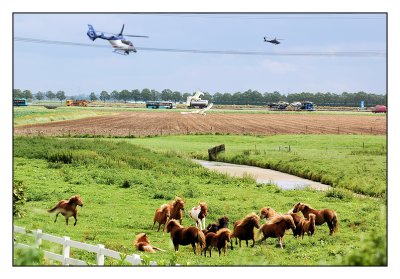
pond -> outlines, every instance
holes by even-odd
[[[264,184],[273,184],[284,190],[302,189],[306,187],[310,187],[319,190],[328,190],[331,186],[310,180],[302,178],[292,175],[269,169],[244,165],[240,165],[221,162],[212,161],[196,160],[194,159],[193,161],[211,170],[222,173],[237,177],[245,177],[243,176],[251,177],[255,179],[257,183]]]

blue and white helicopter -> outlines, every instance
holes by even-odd
[[[128,55],[132,52],[137,52],[137,51],[131,41],[125,39],[124,36],[129,37],[137,37],[148,38],[148,36],[134,35],[123,35],[124,25],[124,23],[121,30],[119,34],[104,32],[105,31],[95,31],[92,25],[88,24],[89,29],[87,33],[88,37],[93,41],[98,38],[106,40],[108,40],[114,49],[114,52],[120,54],[124,55]],[[104,33],[110,34],[112,36],[105,36]],[[101,34],[96,33],[101,32]]]

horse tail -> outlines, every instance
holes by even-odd
[[[334,210],[334,215],[332,221],[333,227],[333,231],[336,232],[338,231],[339,222],[337,216],[337,214]]]
[[[49,213],[51,213],[55,211],[55,209],[56,211],[58,207],[58,203],[56,206],[51,209],[48,210]]]
[[[197,242],[200,244],[201,250],[204,250],[206,245],[205,238],[205,236],[203,232],[199,229],[198,231],[197,238]]]

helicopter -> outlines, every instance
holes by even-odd
[[[271,40],[267,40],[267,37],[264,37],[264,42],[268,42],[274,44],[280,44],[280,41],[278,41],[278,38],[277,40],[275,36],[275,38]],[[284,39],[279,39],[279,40],[283,40]]]
[[[105,31],[95,31],[92,25],[88,24],[88,29],[89,27],[87,34],[89,38],[93,41],[97,39],[98,38],[106,40],[108,40],[114,49],[114,52],[120,54],[124,55],[128,55],[132,52],[137,52],[136,48],[134,46],[131,41],[125,39],[124,36],[131,37],[137,37],[148,38],[148,36],[134,35],[123,35],[124,25],[124,23],[121,30],[119,34],[104,32]],[[104,33],[107,33],[112,35],[110,36],[105,36]],[[96,33],[101,32],[101,34]]]

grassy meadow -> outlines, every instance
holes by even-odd
[[[154,137],[127,139],[67,139],[48,137],[14,137],[14,180],[23,181],[27,203],[23,207],[25,214],[22,218],[14,218],[14,224],[31,229],[41,229],[46,233],[61,236],[67,235],[73,240],[94,244],[104,244],[106,248],[129,254],[138,253],[132,244],[136,234],[146,231],[152,244],[167,251],[153,254],[141,254],[145,260],[155,261],[160,265],[178,264],[185,265],[280,265],[386,265],[386,201],[385,197],[386,165],[386,142],[384,137],[348,136],[275,136],[271,137],[209,136]],[[175,254],[169,234],[151,230],[155,210],[162,204],[172,201],[177,195],[184,198],[188,210],[202,201],[208,202],[209,210],[207,224],[225,215],[230,218],[229,228],[233,231],[233,222],[268,205],[279,212],[287,212],[297,202],[305,202],[316,208],[330,208],[337,211],[339,219],[339,232],[331,237],[326,224],[318,227],[314,237],[295,240],[288,230],[285,240],[285,249],[276,248],[277,239],[267,239],[266,243],[251,248],[242,243],[242,247],[235,246],[220,258],[215,250],[211,258],[193,254],[191,246],[180,246],[179,252]],[[268,166],[277,169],[284,167],[288,172],[321,173],[321,180],[332,177],[338,188],[327,192],[321,192],[308,189],[283,191],[272,185],[260,185],[250,178],[233,178],[210,171],[192,162],[189,157],[205,158],[210,146],[226,143],[226,152],[218,158],[225,161]],[[55,216],[46,211],[62,199],[80,193],[85,205],[79,209],[78,224],[74,227],[71,218],[69,227],[61,215],[54,224]],[[72,249],[70,255],[95,265],[95,254]],[[349,190],[358,178],[367,180],[355,191],[366,196],[354,196]],[[44,241],[42,246],[47,250],[61,252],[61,247],[51,246]],[[183,226],[194,225],[193,221],[186,214],[183,219]],[[124,262],[106,260],[106,265],[118,265]],[[22,236],[16,235],[17,240],[30,241]],[[291,144],[291,153],[284,149]],[[339,179],[334,180],[337,173],[342,174]]]
[[[327,184],[337,188],[346,189],[356,193],[376,197],[386,197],[386,148],[386,136],[333,135],[288,135],[260,136],[214,135],[185,135],[181,136],[149,137],[145,138],[123,139],[129,142],[149,148],[156,151],[167,152],[175,151],[178,155],[208,160],[208,148],[225,143],[225,151],[218,156],[218,161],[269,168]]]

